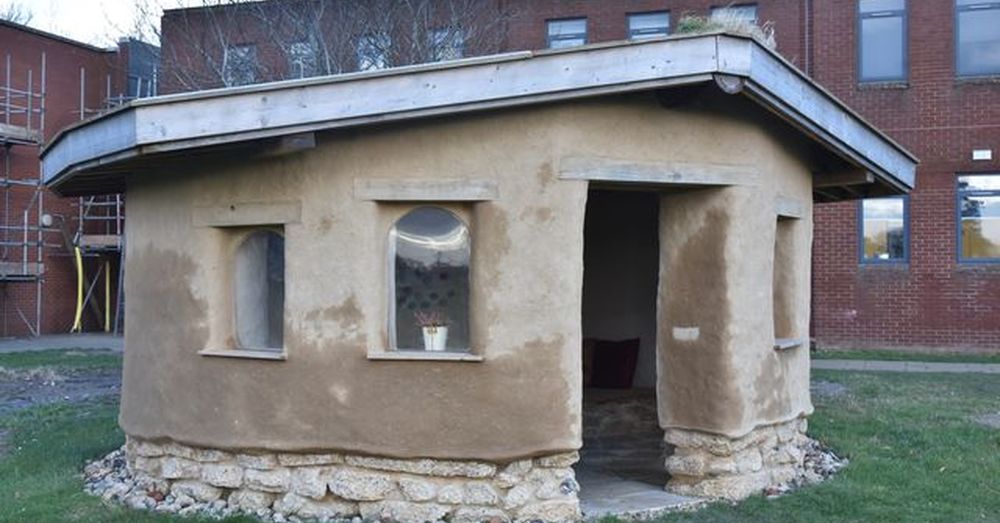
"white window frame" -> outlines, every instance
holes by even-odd
[[[670,27],[670,10],[659,10],[657,11],[651,11],[631,13],[627,13],[628,39],[632,41],[637,41],[669,35]],[[634,29],[633,22],[641,17],[651,17],[653,16],[666,16],[666,24],[660,29],[660,27],[643,29]]]
[[[551,19],[546,20],[546,46],[550,49],[558,49],[582,46],[588,44],[589,22],[586,17],[571,17],[567,18]],[[553,28],[558,24],[570,22],[580,22],[583,21],[583,28],[582,32],[560,33],[553,34]],[[559,46],[558,42],[576,41],[580,40],[580,44],[565,45]]]
[[[431,59],[436,62],[441,61],[457,60],[464,57],[465,47],[465,32],[461,28],[451,27],[444,27],[431,30],[428,35],[429,43],[431,50]]]
[[[259,81],[258,74],[259,65],[256,44],[242,44],[223,47],[223,83],[228,87],[254,84]],[[242,63],[243,68],[236,69]]]
[[[361,71],[381,70],[391,67],[390,52],[392,45],[392,38],[386,33],[371,33],[362,35],[357,39],[355,53],[356,53],[357,69]]]
[[[387,289],[388,293],[388,305],[387,325],[389,336],[389,352],[407,355],[429,354],[432,359],[468,359],[477,361],[482,359],[472,354],[471,325],[472,262],[473,246],[472,230],[467,221],[452,209],[444,206],[428,204],[415,206],[408,209],[392,222],[387,236],[388,240],[386,263],[388,279]],[[460,351],[445,351],[441,353],[436,353],[412,347],[399,347],[397,338],[396,291],[396,264],[397,226],[398,222],[413,212],[422,208],[431,208],[447,212],[451,215],[464,227],[469,240],[469,256],[468,279],[466,283],[469,294],[469,310],[466,310],[466,320],[469,324],[469,346],[465,347]],[[467,355],[471,358],[460,358]]]

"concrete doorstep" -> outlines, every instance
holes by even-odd
[[[593,521],[610,516],[628,520],[646,520],[653,519],[669,512],[693,509],[707,502],[705,499],[676,495],[666,491],[663,487],[640,481],[629,480],[594,470],[583,469],[577,471],[577,480],[581,486],[580,497],[581,510],[586,521]]]

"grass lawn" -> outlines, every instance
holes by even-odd
[[[52,350],[6,353],[0,354],[0,366],[9,369],[22,369],[45,366],[60,369],[81,369],[120,368],[122,360],[121,354],[111,351],[98,351],[86,349],[61,349]]]
[[[821,350],[812,352],[813,359],[875,360],[892,361],[951,362],[956,363],[987,363],[1000,364],[1000,354],[973,354],[951,353],[929,353],[882,350]]]
[[[0,446],[0,522],[117,522],[126,523],[183,521],[201,523],[215,520],[170,517],[106,506],[98,499],[83,493],[81,472],[84,461],[100,456],[120,446],[125,439],[117,425],[117,399],[84,403],[35,406],[0,418],[0,433],[6,433],[5,441]],[[0,368],[23,369],[45,366],[63,370],[121,368],[120,354],[108,352],[89,352],[73,350],[0,354]],[[249,518],[229,518],[226,522],[245,522],[258,521]]]
[[[717,504],[691,514],[672,514],[661,521],[670,522],[1000,522],[1000,431],[970,422],[968,416],[1000,411],[1000,375],[963,375],[814,371],[812,379],[839,383],[847,387],[848,393],[834,397],[813,397],[816,411],[810,419],[809,433],[851,459],[851,465],[826,482],[777,499],[752,498],[737,505]]]
[[[693,513],[668,515],[661,522],[1000,522],[1000,431],[970,423],[968,416],[1000,411],[1000,377],[988,375],[895,374],[816,371],[813,379],[837,382],[849,391],[838,396],[813,398],[817,408],[810,425],[810,433],[851,458],[851,465],[828,482],[771,501],[757,496],[737,505],[717,504]],[[37,406],[0,418],[0,431],[7,431],[6,455],[0,458],[0,522],[54,522],[67,521],[104,522],[206,521],[168,517],[104,506],[100,501],[83,493],[80,471],[85,460],[103,455],[121,444],[124,438],[115,423],[117,405],[112,400],[85,404]],[[39,364],[72,367],[92,365],[114,355],[88,356],[43,353],[37,356],[0,355],[0,366],[29,366],[25,357]],[[254,521],[246,518],[232,518],[225,521]]]

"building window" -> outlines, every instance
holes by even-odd
[[[979,76],[1000,75],[1000,1],[992,0],[956,0],[956,71],[959,76]]]
[[[294,78],[303,78],[315,76],[319,73],[317,48],[312,42],[306,41],[292,42],[288,49],[288,59],[290,76]]]
[[[669,30],[669,11],[659,11],[657,12],[637,13],[628,15],[628,31],[630,40],[642,40],[667,35]]]
[[[464,41],[465,37],[463,29],[457,28],[441,28],[430,31],[430,37],[431,57],[433,61],[441,61],[462,59],[464,53]]]
[[[257,81],[257,51],[255,45],[243,45],[237,46],[225,47],[223,61],[223,81],[227,87],[252,84]]]
[[[736,22],[743,22],[752,24],[756,24],[758,19],[757,12],[757,4],[741,4],[739,5],[720,6],[711,8],[711,14],[710,18],[715,21]]]
[[[858,73],[860,82],[885,81],[906,81],[907,27],[905,0],[858,0]]]
[[[393,348],[401,350],[442,351],[460,352],[469,350],[470,243],[470,236],[467,226],[450,211],[436,207],[418,207],[405,215],[396,222],[390,233],[391,286],[390,331],[393,336]]]
[[[959,249],[959,260],[971,262],[1000,262],[1000,173],[991,175],[970,175],[958,177]]]
[[[547,21],[547,47],[553,49],[581,46],[587,43],[587,18],[575,18],[573,19],[551,20]]]
[[[284,239],[281,233],[271,230],[259,230],[252,233],[243,240],[236,252],[234,273],[236,338],[239,348],[257,350],[283,350],[284,297],[284,272],[285,268]]]
[[[866,263],[904,263],[908,261],[908,197],[890,197],[862,200],[860,204],[861,250],[861,262]]]
[[[358,40],[356,49],[358,70],[363,71],[383,69],[390,67],[389,55],[390,57],[391,39],[388,34],[383,33],[362,35]]]
[[[774,323],[774,337],[778,346],[778,340],[789,340],[794,339],[798,336],[797,327],[797,311],[795,303],[798,292],[796,274],[795,257],[797,253],[795,235],[799,220],[780,216],[776,223],[774,249],[772,289],[772,311]]]

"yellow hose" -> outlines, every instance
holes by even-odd
[[[111,332],[111,318],[110,313],[111,299],[110,294],[111,290],[110,279],[110,261],[105,261],[105,307],[104,332]]]
[[[71,332],[80,332],[82,329],[82,323],[81,325],[84,296],[84,279],[82,257],[81,251],[79,247],[74,247],[75,263],[77,271],[77,300],[73,326],[72,325]]]

